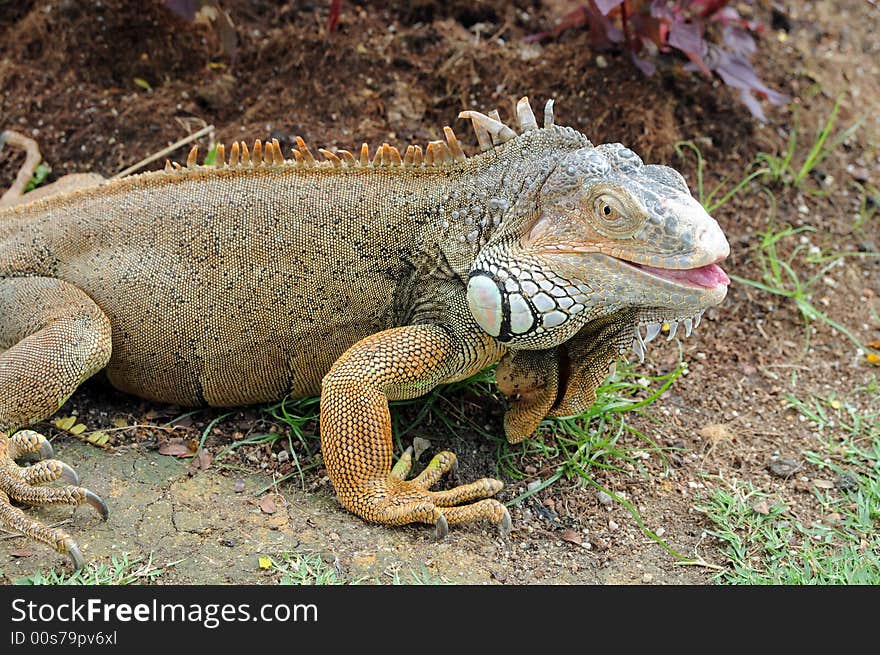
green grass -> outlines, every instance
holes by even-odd
[[[767,185],[800,188],[808,177],[825,158],[854,134],[860,126],[861,120],[846,129],[841,131],[829,141],[839,112],[842,96],[838,96],[828,118],[816,133],[810,149],[799,164],[794,161],[798,149],[799,130],[797,112],[794,116],[793,123],[787,147],[783,153],[779,154],[760,153],[755,157],[754,166],[763,171],[761,181]]]
[[[413,585],[417,586],[430,585],[434,586],[441,585],[449,585],[454,584],[443,576],[431,572],[424,566],[418,571],[411,569],[404,574],[396,569],[389,574],[391,579],[390,582],[393,585]]]
[[[858,190],[860,195],[859,211],[853,225],[854,231],[860,231],[877,215],[880,208],[880,189],[872,185],[864,186],[856,182],[854,184]]]
[[[673,549],[645,525],[635,507],[623,497],[596,481],[597,473],[606,470],[634,473],[647,479],[651,475],[642,462],[653,453],[666,463],[666,449],[660,446],[632,424],[631,419],[638,416],[657,423],[661,422],[647,413],[646,409],[668,390],[676,380],[687,372],[687,364],[682,362],[670,373],[654,376],[640,375],[631,363],[619,362],[615,372],[598,387],[596,401],[587,411],[576,417],[544,419],[535,438],[514,446],[501,439],[495,439],[498,446],[498,459],[503,470],[512,478],[521,480],[529,476],[516,465],[518,461],[533,460],[537,455],[544,464],[539,484],[505,504],[510,506],[519,504],[530,496],[564,479],[580,486],[590,486],[606,493],[627,510],[643,532],[681,562],[689,560]]]
[[[152,562],[152,556],[145,558],[132,558],[127,552],[119,556],[113,556],[109,564],[97,561],[87,563],[85,567],[79,571],[72,573],[62,570],[51,569],[46,572],[38,571],[32,575],[14,580],[16,585],[127,585],[149,583],[154,582],[165,572],[164,568],[154,566]]]
[[[270,558],[268,570],[278,578],[278,585],[339,585],[349,583],[342,578],[337,568],[326,563],[319,554],[311,553],[282,553],[278,559]]]
[[[517,462],[535,454],[556,467],[549,479],[578,480],[589,485],[596,470],[608,469],[620,471],[626,463],[644,475],[648,475],[641,462],[644,452],[654,452],[663,457],[663,449],[630,423],[632,416],[648,416],[644,410],[661,396],[687,370],[684,363],[666,375],[646,376],[637,372],[632,364],[620,362],[616,371],[599,386],[595,403],[585,412],[575,417],[546,419],[540,426],[536,437],[514,446],[499,438],[495,438],[498,448],[498,459],[504,471],[512,478],[519,479],[527,477],[526,473],[518,468]],[[625,443],[623,438],[628,435],[635,437],[638,447]],[[532,494],[528,493],[510,502],[517,503]]]
[[[305,484],[304,473],[318,467],[320,463],[316,456],[320,449],[318,431],[319,397],[294,398],[286,398],[279,402],[265,407],[263,411],[282,429],[272,432],[257,432],[242,439],[231,442],[218,452],[215,459],[220,467],[232,467],[223,459],[242,447],[269,444],[274,450],[276,442],[283,441],[290,456],[290,460],[294,467],[294,471],[257,490],[257,495],[293,478],[299,478],[302,488]],[[202,443],[218,421],[226,418],[229,414],[219,416],[203,430]]]
[[[52,169],[43,162],[36,167],[32,177],[25,186],[24,193],[31,191],[43,183]]]
[[[701,150],[693,141],[680,141],[673,146],[680,159],[686,159],[685,149],[689,150],[695,155],[697,162],[697,199],[710,214],[722,206],[745,188],[751,181],[768,173],[769,169],[759,167],[746,173],[740,180],[730,185],[729,177],[725,177],[708,192],[704,187],[704,171],[705,165]]]
[[[721,541],[727,565],[715,575],[720,583],[735,584],[880,584],[880,421],[880,394],[875,383],[860,390],[868,396],[863,407],[839,398],[812,396],[808,402],[789,396],[789,406],[810,422],[817,432],[817,449],[804,451],[805,459],[819,470],[819,478],[837,480],[836,487],[815,486],[812,492],[824,519],[807,524],[781,499],[758,490],[749,483],[723,481],[697,510],[706,514],[715,526],[709,533]],[[841,476],[846,476],[847,485],[840,484]]]
[[[424,567],[419,571],[410,570],[402,574],[398,568],[387,572],[381,579],[371,579],[366,576],[350,580],[339,570],[338,563],[330,565],[321,555],[314,553],[304,553],[290,552],[282,553],[277,559],[268,556],[267,569],[280,585],[343,585],[362,584],[429,585],[451,584],[446,578],[432,573]]]
[[[834,253],[821,259],[826,263],[808,278],[803,279],[798,271],[819,260],[809,254],[808,244],[801,243],[794,247],[788,256],[783,256],[780,246],[783,242],[806,232],[817,232],[812,226],[793,227],[789,225],[778,227],[775,223],[773,212],[766,231],[756,233],[761,238],[758,247],[753,249],[754,259],[761,271],[761,280],[754,280],[734,275],[729,276],[735,281],[792,301],[802,316],[806,338],[805,349],[809,346],[810,332],[810,323],[816,321],[824,323],[844,334],[859,348],[864,350],[865,346],[853,332],[817,308],[812,301],[815,286],[839,261],[844,253]],[[775,204],[774,195],[768,194]]]

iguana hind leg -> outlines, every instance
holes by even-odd
[[[26,152],[26,158],[10,188],[0,198],[0,208],[6,207],[48,196],[57,193],[92,186],[106,179],[95,173],[75,173],[64,176],[52,183],[44,185],[25,194],[25,188],[33,176],[42,159],[37,142],[33,139],[11,130],[0,131],[0,150],[5,144]]]
[[[363,339],[344,353],[324,379],[321,402],[321,439],[324,462],[341,504],[367,520],[387,525],[400,525],[415,522],[435,524],[439,535],[445,534],[447,525],[486,519],[499,525],[504,532],[510,529],[510,518],[506,508],[495,499],[485,499],[501,490],[503,482],[487,478],[445,491],[431,491],[430,487],[455,465],[455,456],[447,451],[437,455],[420,475],[412,480],[406,480],[413,462],[408,451],[392,469],[393,448],[388,400],[418,397],[455,374],[460,365],[460,353],[453,338],[439,326],[417,325],[388,330]],[[458,504],[481,498],[485,500],[466,505]]]
[[[86,294],[72,285],[51,278],[24,277],[0,279],[0,430],[13,430],[45,419],[52,415],[84,380],[105,366],[111,353],[109,320]],[[78,477],[68,465],[51,458],[52,450],[43,436],[30,430],[23,430],[9,437],[0,432],[0,524],[50,546],[71,557],[76,567],[81,567],[83,561],[76,543],[71,536],[62,530],[46,527],[11,505],[11,501],[34,505],[73,504],[91,504],[104,519],[108,512],[102,500],[93,492],[78,485]],[[32,467],[20,467],[15,461],[34,453],[44,458]],[[60,487],[41,487],[35,485],[60,479],[71,483]]]

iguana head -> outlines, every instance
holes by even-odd
[[[513,131],[476,112],[466,112],[479,130],[481,122],[492,135],[523,142],[509,146],[510,157],[529,150],[544,150],[547,155],[528,158],[525,174],[507,176],[518,189],[508,212],[477,254],[469,275],[467,294],[470,311],[483,330],[509,347],[496,372],[499,387],[511,402],[504,421],[508,439],[515,442],[530,435],[545,416],[575,415],[586,410],[595,400],[595,391],[618,356],[632,350],[642,360],[646,344],[660,333],[663,322],[670,325],[670,339],[681,324],[688,335],[707,309],[722,302],[730,280],[718,264],[729,255],[729,245],[719,226],[692,195],[682,175],[668,166],[644,164],[637,154],[620,144],[592,145],[581,133],[552,125],[552,103],[545,115],[545,129],[538,130],[525,98],[516,107],[522,134],[514,137]],[[560,142],[569,146],[553,152]]]
[[[556,347],[601,321],[604,339],[612,338],[622,352],[632,347],[641,359],[645,343],[656,337],[665,322],[674,330],[682,323],[688,334],[707,308],[719,304],[726,295],[729,279],[717,264],[729,254],[729,246],[718,224],[692,196],[681,174],[665,165],[645,165],[636,154],[619,143],[578,148],[558,156],[545,176],[534,176],[532,197],[497,230],[480,252],[471,271],[467,289],[469,305],[476,320],[485,331],[514,350],[538,350]],[[621,319],[609,333],[608,320],[616,315]]]

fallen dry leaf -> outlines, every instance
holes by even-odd
[[[192,427],[194,423],[191,415],[185,415],[173,420],[171,423],[173,427],[179,427],[181,428]]]
[[[583,537],[581,533],[573,529],[564,529],[560,535],[562,540],[571,543],[578,545],[582,545],[583,541]]]
[[[77,419],[75,416],[70,416],[57,419],[54,422],[55,427],[61,430],[66,431],[73,427],[76,423]]]
[[[752,506],[753,511],[762,515],[769,515],[770,511],[770,507],[767,500],[763,500]]]
[[[196,454],[191,463],[192,468],[199,470],[206,470],[211,467],[213,458],[209,452],[201,448]]]
[[[189,457],[195,455],[195,451],[192,441],[185,442],[181,439],[172,439],[161,443],[160,444],[158,449],[160,454],[178,457]]]
[[[730,428],[724,424],[717,423],[713,424],[708,424],[702,427],[699,431],[700,435],[713,443],[724,441],[730,442],[734,441],[736,436]]]
[[[414,457],[415,461],[419,461],[421,456],[425,451],[431,447],[431,443],[429,440],[419,437],[415,437],[413,441]]]
[[[265,495],[260,501],[259,506],[262,512],[270,515],[275,513],[277,509],[273,496],[269,495]]]
[[[834,482],[827,480],[823,480],[815,480],[814,483],[815,486],[822,489],[832,489],[834,486]]]
[[[8,551],[10,556],[18,558],[29,557],[33,555],[33,551],[27,548],[13,548]]]

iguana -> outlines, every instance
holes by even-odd
[[[51,417],[85,379],[102,370],[114,387],[148,399],[186,406],[235,406],[321,393],[320,428],[323,461],[341,504],[364,519],[389,526],[423,521],[445,535],[448,525],[487,519],[509,532],[511,519],[504,505],[492,498],[504,485],[490,477],[439,492],[430,489],[457,462],[453,452],[441,452],[412,480],[410,448],[395,463],[388,400],[419,397],[438,385],[464,379],[498,361],[497,383],[509,401],[503,428],[512,443],[528,437],[546,416],[574,415],[588,408],[615,359],[632,349],[640,359],[664,322],[689,334],[707,308],[722,302],[730,280],[717,265],[730,251],[722,230],[690,193],[683,177],[671,167],[647,164],[622,144],[593,145],[582,132],[554,124],[552,99],[540,127],[526,97],[515,105],[515,131],[492,112],[463,111],[458,117],[471,120],[481,152],[467,157],[453,131],[445,126],[443,139],[400,151],[385,143],[371,155],[366,143],[358,152],[320,150],[320,162],[299,136],[291,159],[285,159],[277,142],[218,146],[213,165],[200,165],[195,147],[185,164],[113,180],[82,174],[23,195],[22,188],[40,159],[36,143],[13,132],[2,133],[6,142],[31,150],[17,181],[0,202],[0,431],[0,523],[68,555],[79,568],[84,558],[69,533],[42,525],[11,504],[90,504],[106,519],[108,509],[97,494],[80,486],[73,469],[53,458],[46,438],[26,427]],[[30,467],[16,463],[27,455],[44,458]],[[67,486],[38,486],[60,478]]]

